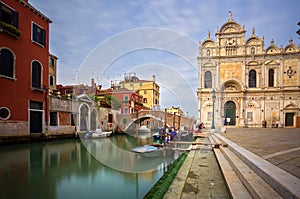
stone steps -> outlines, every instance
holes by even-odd
[[[228,188],[233,198],[256,198],[299,198],[299,188],[300,184],[299,179],[263,159],[256,155],[225,138],[219,134],[213,134],[210,138],[211,142],[220,142],[224,144],[218,149],[214,149],[217,158],[225,179],[228,185]],[[248,192],[249,195],[241,196],[241,192]]]
[[[226,181],[229,192],[232,198],[241,198],[245,199],[252,198],[250,194],[232,167],[229,162],[221,151],[220,149],[213,149],[224,177],[225,181]]]
[[[223,143],[221,144],[223,145],[218,148],[213,148],[215,155],[217,159],[224,178],[227,184],[227,187],[231,196],[231,198],[235,198],[239,199],[240,198],[247,199],[251,199],[252,197],[244,185],[226,157],[221,150],[221,148],[223,148],[228,147]],[[209,137],[210,142],[215,143],[220,143],[221,141],[216,137],[212,135],[212,136]]]

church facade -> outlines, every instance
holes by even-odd
[[[256,35],[254,27],[249,38],[245,38],[246,29],[232,18],[231,12],[229,12],[228,21],[216,30],[214,41],[210,36],[210,32],[205,40],[199,43],[198,66],[198,88],[197,92],[198,102],[198,119],[208,127],[214,125],[219,127],[225,125],[247,127],[262,127],[262,123],[265,121],[267,127],[300,127],[300,48],[290,39],[288,45],[278,47],[272,40],[268,46],[265,46],[264,38]]]

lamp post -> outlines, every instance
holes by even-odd
[[[212,124],[211,129],[214,133],[215,130],[214,117],[214,106],[216,98],[215,90],[213,88],[212,95],[212,99],[213,103],[212,108]]]

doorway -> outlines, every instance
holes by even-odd
[[[31,100],[29,104],[29,121],[30,119],[29,125],[29,129],[30,133],[42,133],[43,131],[43,102],[33,101]]]
[[[234,102],[232,101],[227,101],[224,106],[224,113],[225,119],[224,123],[225,125],[229,125],[233,126],[236,125],[236,106]],[[229,120],[226,118],[230,118]]]
[[[30,133],[42,133],[43,131],[42,126],[43,120],[42,122],[43,116],[43,112],[35,111],[30,111]]]
[[[293,126],[294,122],[294,113],[286,113],[285,118],[285,126]]]

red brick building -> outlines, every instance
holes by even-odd
[[[52,21],[35,8],[26,0],[1,0],[0,3],[0,137],[12,137],[16,136],[27,137],[32,133],[44,133],[48,123],[48,105],[47,100],[49,85],[49,25]]]
[[[120,88],[112,91],[111,95],[122,102],[121,107],[120,113],[123,114],[130,114],[135,112],[138,110],[142,110],[143,108],[143,104],[142,102],[143,96],[139,94],[138,93],[125,88]]]

